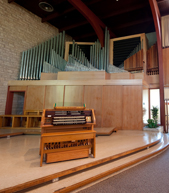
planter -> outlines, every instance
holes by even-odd
[[[163,126],[159,126],[156,128],[150,128],[145,126],[144,128],[143,126],[143,130],[146,131],[160,132],[164,133],[163,132]]]

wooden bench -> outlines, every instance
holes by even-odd
[[[41,154],[40,165],[41,167],[42,165],[44,154],[47,154],[47,163],[67,160],[80,158],[85,157],[89,157],[86,155],[89,155],[89,149],[91,149],[91,155],[92,153],[94,158],[96,155],[96,149],[95,144],[96,146],[96,141],[95,137],[96,135],[96,131],[90,130],[85,130],[83,131],[69,131],[65,132],[49,133],[43,133],[41,136],[41,145],[40,150]],[[56,148],[54,147],[57,142],[59,143],[66,142],[66,147]],[[87,139],[91,140],[91,143],[89,144],[83,144],[77,145],[77,143],[81,140],[89,140]],[[72,146],[71,147],[68,145],[69,143],[72,145],[71,142],[75,142],[75,146]],[[50,157],[50,153],[52,156],[52,153],[56,154],[54,156],[55,158]],[[54,146],[50,148],[46,148],[48,146],[52,145]],[[88,154],[86,154],[87,152],[88,150]]]

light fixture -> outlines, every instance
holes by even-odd
[[[53,12],[54,10],[53,6],[48,3],[44,1],[40,2],[39,3],[39,7],[43,10],[47,12]]]

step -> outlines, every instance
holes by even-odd
[[[135,165],[150,158],[166,149],[169,145],[169,136],[164,134],[161,140],[158,144],[157,144],[151,147],[141,151],[125,157],[124,158],[120,158],[116,160],[109,162],[105,164],[99,165],[96,167],[89,169],[85,171],[79,172],[77,174],[71,175],[62,179],[62,178],[58,181],[54,183],[49,184],[43,187],[38,188],[34,190],[31,190],[31,193],[39,192],[43,193],[48,192],[54,192],[58,193],[65,192],[70,192],[75,190],[80,187],[82,187],[98,180],[102,179],[102,180],[107,176],[114,174],[125,169]]]
[[[8,192],[21,190],[27,188],[47,182],[51,181],[56,178],[61,178],[69,174],[69,175],[74,173],[76,176],[75,172],[84,172],[85,168],[94,169],[91,167],[96,166],[121,157],[126,156],[144,149],[148,147],[156,144],[160,141],[163,136],[163,134],[155,132],[134,131],[118,130],[118,132],[114,133],[109,136],[102,136],[96,138],[96,158],[92,158],[80,159],[69,161],[55,163],[49,164],[43,164],[43,167],[39,167],[40,159],[38,150],[39,148],[39,136],[34,136],[30,137],[25,135],[10,139],[10,141],[6,141],[5,139],[0,139],[0,143],[6,150],[3,157],[7,161],[1,163],[1,167],[2,171],[0,175],[2,184],[0,184],[1,188],[0,193],[6,191]],[[18,157],[14,156],[9,158],[9,152],[13,152],[13,148],[17,148],[17,152],[20,152]],[[24,161],[25,159],[25,155],[29,151],[32,159]],[[11,170],[9,174],[3,166],[3,165],[7,167],[8,171]],[[23,140],[26,140],[27,142],[23,144]],[[9,142],[14,145],[9,146]],[[2,146],[0,150],[3,151]],[[59,188],[55,188],[56,191]],[[33,152],[29,150],[34,150]],[[25,145],[30,144],[29,146]]]

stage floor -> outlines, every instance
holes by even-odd
[[[100,136],[96,138],[96,158],[87,158],[61,162],[48,164],[44,163],[42,167],[40,167],[39,145],[40,143],[40,135],[27,135],[17,136],[9,138],[1,138],[0,141],[0,183],[0,190],[20,184],[29,181],[66,170],[85,164],[105,158],[120,153],[149,144],[158,140],[162,137],[163,134],[155,132],[138,131],[122,130],[117,130],[119,131],[109,136]]]

